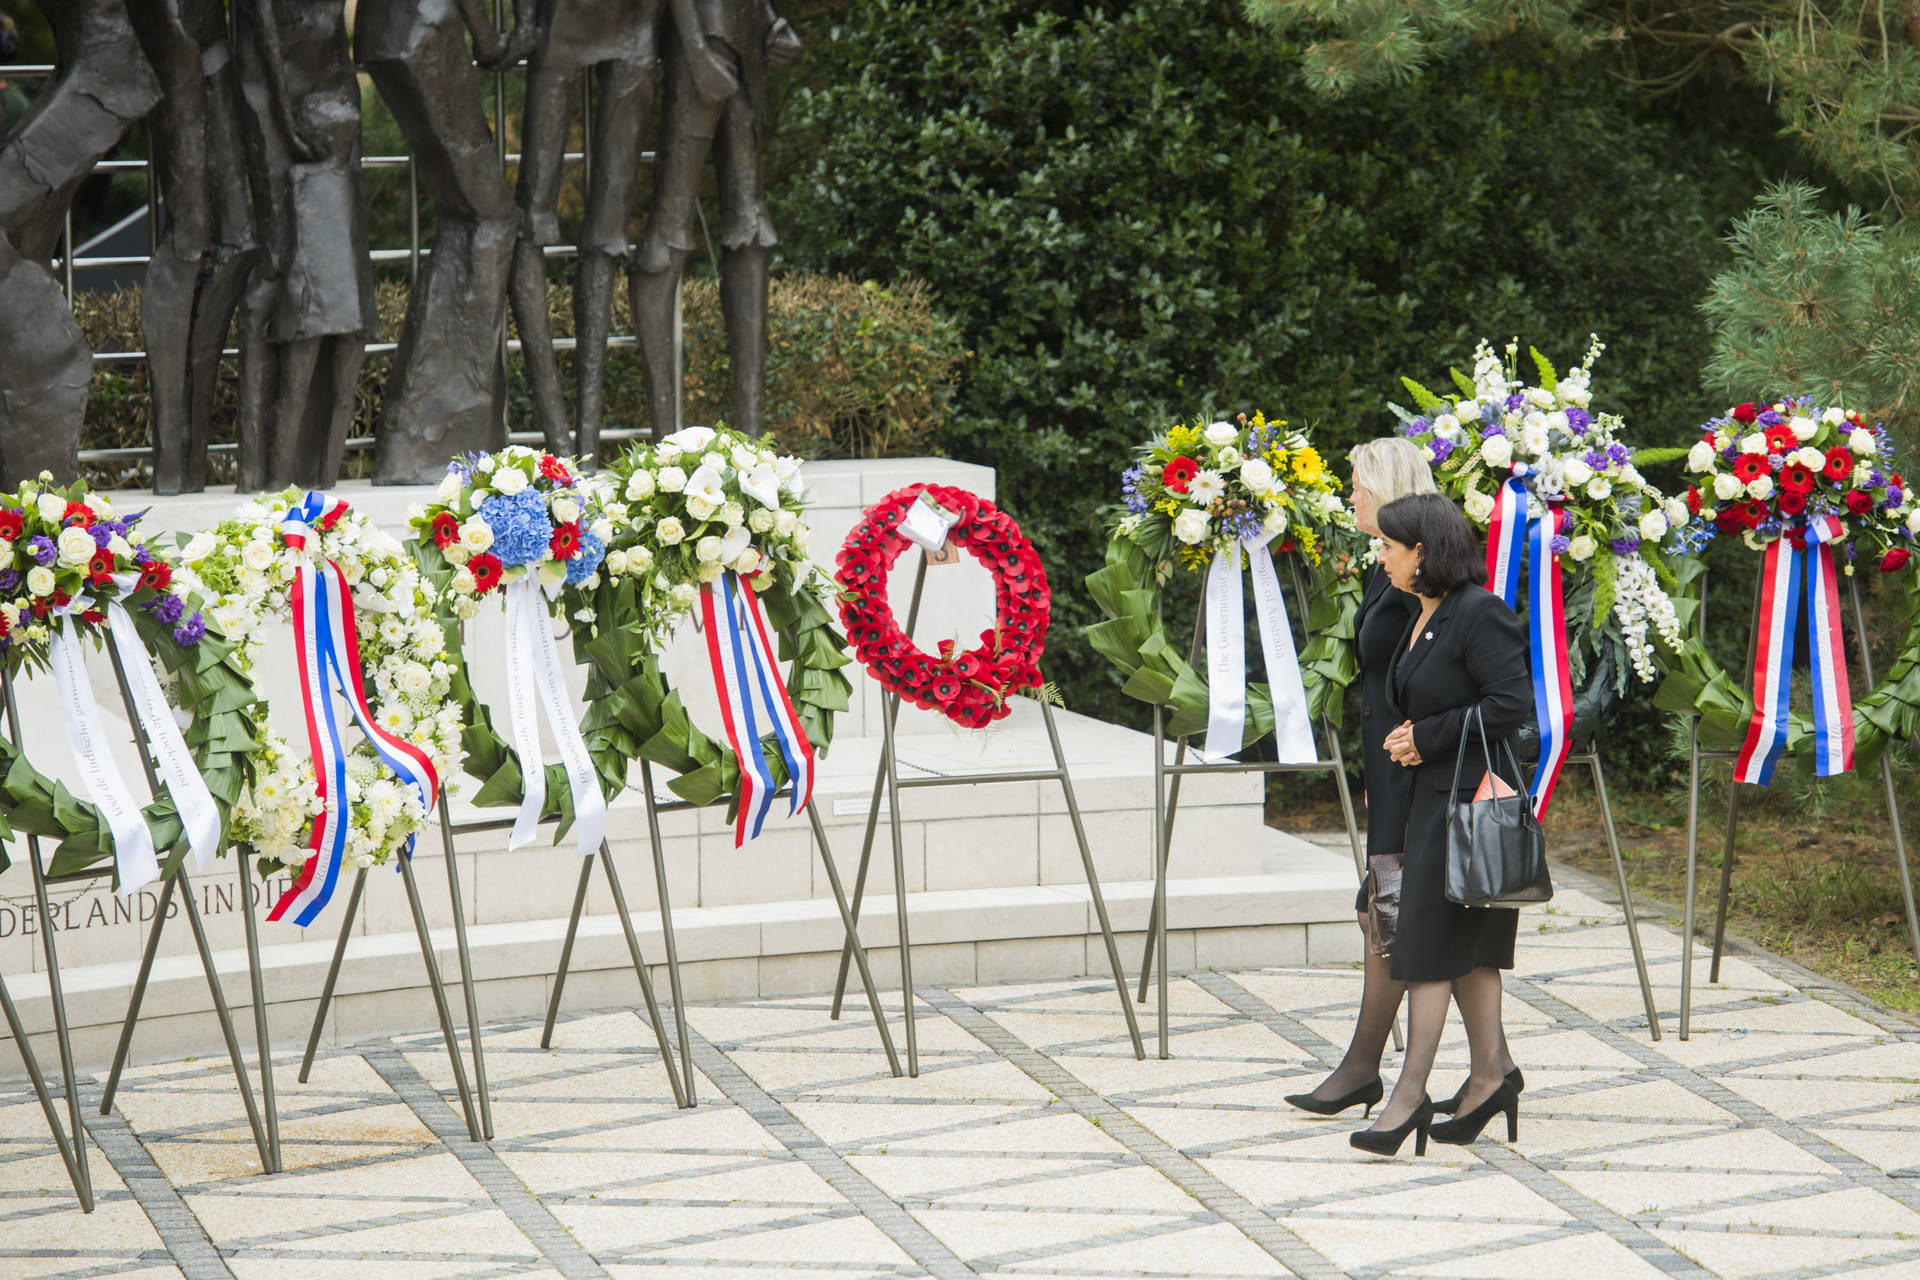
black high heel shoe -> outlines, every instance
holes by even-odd
[[[1517,1142],[1518,1092],[1509,1080],[1504,1080],[1489,1098],[1471,1112],[1432,1126],[1431,1135],[1434,1141],[1452,1145],[1465,1145],[1474,1141],[1495,1115],[1504,1112],[1507,1118],[1508,1142]]]
[[[1450,1099],[1435,1104],[1435,1111],[1440,1114],[1455,1115],[1467,1091],[1468,1085],[1464,1082],[1458,1092]],[[1524,1092],[1525,1082],[1520,1068],[1516,1066],[1504,1076],[1505,1082],[1512,1085],[1516,1094]]]
[[[1416,1156],[1425,1154],[1435,1109],[1430,1098],[1423,1096],[1422,1102],[1405,1122],[1393,1129],[1356,1131],[1351,1133],[1349,1139],[1352,1146],[1368,1153],[1385,1156],[1395,1156],[1410,1131],[1416,1134]]]
[[[1370,1117],[1371,1109],[1383,1099],[1384,1091],[1381,1079],[1377,1077],[1370,1082],[1339,1098],[1327,1100],[1315,1097],[1311,1092],[1285,1096],[1284,1101],[1295,1107],[1313,1114],[1324,1116],[1334,1115],[1357,1104],[1365,1104],[1363,1116]]]

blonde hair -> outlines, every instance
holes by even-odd
[[[1437,491],[1426,456],[1413,442],[1401,436],[1373,439],[1356,446],[1350,452],[1353,488],[1366,488],[1381,506],[1406,496]]]

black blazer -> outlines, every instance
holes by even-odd
[[[1355,625],[1355,643],[1360,662],[1362,759],[1367,811],[1367,851],[1370,856],[1402,852],[1411,799],[1412,779],[1411,772],[1392,760],[1384,748],[1384,737],[1404,719],[1394,706],[1389,688],[1397,655],[1403,647],[1409,622],[1419,612],[1416,598],[1393,587],[1384,569],[1377,566],[1369,575]]]
[[[1414,640],[1418,614],[1411,619],[1399,645],[1405,660],[1397,660],[1388,688],[1396,724],[1411,719],[1413,742],[1423,762],[1414,771],[1416,787],[1449,788],[1462,729],[1474,704],[1480,705],[1488,737],[1497,757],[1500,742],[1534,719],[1528,643],[1524,625],[1500,597],[1482,587],[1464,586],[1446,595]],[[1471,761],[1462,772],[1462,787],[1479,784],[1480,774]]]

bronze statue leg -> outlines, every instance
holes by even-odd
[[[608,336],[610,331],[612,295],[620,263],[628,254],[627,228],[630,198],[657,78],[657,63],[641,64],[618,62],[601,64],[596,70],[594,157],[579,248],[574,288],[577,453],[598,460]]]
[[[90,352],[54,276],[44,265],[24,259],[0,236],[0,455],[9,487],[46,469],[63,482],[76,475],[79,427],[83,419],[91,371]]]
[[[357,398],[356,393],[357,378],[365,360],[365,346],[358,333],[323,338],[310,399],[311,410],[305,423],[293,482],[307,488],[325,488],[340,475],[346,441],[351,430]]]
[[[567,410],[553,347],[549,312],[550,302],[543,247],[559,239],[555,210],[562,176],[564,151],[580,69],[536,63],[528,71],[522,143],[516,198],[520,224],[512,259],[509,294],[516,328],[522,344],[521,360],[528,380],[537,419],[549,451],[560,455],[573,452],[567,437]],[[576,362],[584,349],[584,342],[577,344]]]
[[[314,407],[314,401],[323,389],[315,384],[315,373],[325,339],[312,336],[274,345],[277,391],[267,425],[266,470],[259,489],[279,489],[291,484],[302,470],[301,459],[302,447],[312,436],[307,423],[311,414],[323,411]]]
[[[759,168],[759,116],[746,94],[736,94],[728,101],[722,120],[723,136],[714,154],[722,214],[720,288],[734,387],[734,427],[755,438],[761,434],[767,334],[769,251],[776,241],[767,208]]]

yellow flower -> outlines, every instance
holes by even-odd
[[[1321,480],[1325,472],[1324,460],[1311,445],[1300,449],[1292,455],[1292,464],[1296,475],[1301,481],[1316,482]]]
[[[1181,510],[1181,505],[1177,499],[1169,497],[1162,500],[1156,505],[1156,509],[1169,516],[1176,515]]]
[[[1179,547],[1176,551],[1176,555],[1184,567],[1190,570],[1195,570],[1205,567],[1213,558],[1213,550],[1211,546],[1203,545],[1185,546]]]
[[[1166,439],[1167,447],[1176,455],[1195,450],[1200,446],[1202,439],[1200,432],[1194,428],[1182,425],[1177,425],[1168,431]]]

